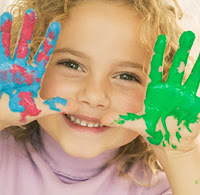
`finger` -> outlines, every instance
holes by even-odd
[[[0,56],[1,60],[5,58],[5,57],[9,57],[10,59],[10,45],[11,33],[12,19],[12,15],[10,13],[6,12],[5,13],[1,15],[0,20]]]
[[[50,109],[53,110],[60,112],[60,110],[61,109],[57,108],[56,104],[60,104],[64,106],[66,106],[67,102],[67,100],[59,97],[53,97],[55,98],[51,98],[44,101],[43,103],[49,106]]]
[[[151,83],[162,83],[162,77],[163,71],[162,73],[163,65],[163,59],[164,53],[166,46],[166,36],[164,35],[159,35],[157,40],[155,44],[154,50],[155,54],[153,56],[151,63],[151,70],[149,76],[151,80]]]
[[[184,85],[187,89],[188,90],[191,92],[194,92],[192,93],[196,94],[199,86],[200,78],[200,55],[199,55],[197,60],[188,79],[187,80]]]
[[[135,119],[133,119],[135,114],[127,116],[126,115],[121,115],[118,113],[109,113],[105,115],[104,115],[101,120],[101,123],[104,125],[112,127],[116,127],[128,129],[139,133],[139,134],[143,136],[147,136],[147,133],[145,131],[147,127],[146,128],[146,124],[143,118],[136,115]],[[129,114],[131,114],[130,112]]]
[[[112,127],[116,127],[128,129],[139,133],[142,136],[150,143],[156,145],[160,145],[163,139],[163,134],[161,130],[156,131],[155,128],[157,128],[153,125],[146,123],[144,119],[146,115],[140,116],[132,113],[128,113],[124,115],[120,115],[117,113],[110,113],[105,115],[104,115],[101,121],[102,124]]]
[[[194,33],[190,31],[183,32],[179,40],[179,44],[180,48],[177,51],[174,57],[171,68],[170,67],[169,75],[167,81],[167,82],[172,84],[175,85],[181,85],[184,73],[185,68],[189,54],[191,48],[193,44],[195,38],[195,34]]]
[[[57,98],[52,98],[46,101],[42,100],[40,97],[36,98],[33,98],[33,96],[32,92],[28,92],[20,92],[18,96],[19,100],[16,112],[20,112],[21,116],[20,122],[24,122],[23,123],[27,122],[27,119],[32,118],[30,117],[39,118],[48,115],[62,113],[68,113],[76,111],[77,107],[77,105],[74,101],[70,100],[66,100],[61,98],[55,97]],[[24,109],[19,109],[20,107],[20,106]]]
[[[56,98],[51,98],[47,100],[43,100],[40,98],[36,99],[36,104],[37,104],[40,109],[41,107],[42,112],[40,113],[39,117],[48,115],[53,114],[63,113],[64,114],[71,113],[75,112],[78,108],[78,106],[76,102],[70,99],[66,99],[58,97],[54,97]]]
[[[49,60],[50,56],[52,53],[55,47],[57,40],[58,37],[61,29],[60,25],[58,22],[54,22],[52,23],[51,23],[41,44],[41,45],[37,51],[34,57],[33,63],[34,67],[36,67],[38,73],[38,77],[41,79],[45,71],[45,67]]]
[[[31,9],[28,9],[25,13],[24,17],[23,24],[20,36],[17,47],[15,52],[14,59],[17,60],[23,59],[23,60],[27,61],[29,57],[30,51],[30,49],[29,44],[31,43],[31,39],[33,34],[33,32],[37,17],[35,11]]]
[[[57,107],[59,110],[59,111],[51,109],[49,109],[49,106],[44,104],[41,100],[37,99],[34,99],[36,100],[31,102],[35,102],[32,105],[26,106],[24,111],[20,113],[20,117],[19,122],[24,124],[34,120],[36,120],[42,117],[49,116],[49,115],[58,114],[60,113],[64,115],[68,113],[72,113],[76,111],[77,109],[78,108],[76,103],[72,100],[68,100],[65,106],[61,105],[63,104],[57,105]]]

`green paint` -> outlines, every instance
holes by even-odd
[[[178,130],[180,131],[181,129],[179,126]]]
[[[166,147],[166,145],[164,141],[161,143],[163,143],[163,147]]]
[[[197,180],[199,179],[195,180],[195,184],[199,184],[199,180]]]
[[[177,149],[177,146],[173,144],[171,144],[171,145],[173,149]]]
[[[179,132],[176,132],[176,136],[178,141],[180,142],[181,137],[182,138]]]
[[[117,122],[119,124],[124,124],[125,122],[125,120],[119,119],[114,121]]]
[[[155,54],[152,59],[151,64],[151,70],[149,76],[151,81],[148,85],[146,95],[146,99],[144,100],[145,106],[145,114],[141,116],[131,113],[127,113],[127,115],[120,115],[121,120],[122,118],[123,123],[120,120],[116,121],[119,124],[124,124],[126,121],[138,119],[143,118],[145,121],[147,127],[146,131],[149,135],[147,138],[151,144],[160,145],[162,141],[163,146],[166,146],[165,142],[166,143],[175,149],[178,147],[170,142],[170,132],[167,127],[166,122],[166,117],[171,116],[178,120],[178,126],[183,122],[184,126],[191,132],[189,125],[193,123],[197,122],[198,117],[197,117],[200,112],[200,98],[196,96],[196,93],[199,85],[200,79],[200,55],[195,64],[191,74],[186,82],[182,86],[182,82],[184,71],[184,66],[187,62],[188,56],[195,38],[194,32],[188,31],[182,34],[179,41],[180,46],[175,55],[170,69],[168,78],[166,82],[163,82],[162,74],[161,69],[163,63],[163,59],[164,53],[166,46],[166,35],[159,35],[156,43],[154,48]],[[161,118],[161,120],[165,131],[164,133],[160,130],[156,131],[156,125]],[[177,139],[180,143],[181,135],[177,131],[176,136]],[[179,70],[183,67],[183,71]],[[179,127],[179,131],[182,129]]]

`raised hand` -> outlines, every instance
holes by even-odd
[[[1,16],[0,21],[0,108],[1,106],[0,122],[7,120],[2,116],[6,114],[6,117],[17,118],[18,122],[16,121],[14,125],[20,124],[34,120],[36,116],[39,117],[42,115],[53,114],[53,113],[61,111],[56,104],[60,105],[62,108],[66,106],[67,100],[59,97],[55,97],[47,100],[46,101],[42,100],[38,94],[40,87],[42,78],[45,71],[46,66],[54,49],[60,31],[60,27],[59,23],[55,22],[51,23],[41,44],[35,55],[32,63],[28,65],[28,61],[30,53],[30,45],[36,21],[36,14],[34,10],[28,9],[25,14],[23,24],[17,46],[13,58],[11,58],[10,53],[10,45],[11,33],[12,17],[10,13],[5,13]],[[4,95],[7,94],[9,97],[9,101],[7,96]],[[27,115],[29,118],[27,121]],[[9,108],[8,105],[8,101],[9,103]]]
[[[190,75],[186,82],[182,84],[185,67],[195,36],[191,31],[189,31],[182,34],[179,41],[180,47],[175,54],[172,65],[170,69],[167,81],[163,83],[163,73],[162,69],[163,57],[166,45],[166,36],[162,35],[159,36],[154,48],[155,53],[151,62],[151,70],[149,76],[151,80],[147,87],[146,98],[144,102],[145,106],[145,114],[139,116],[133,113],[128,113],[125,115],[119,115],[119,119],[115,120],[113,124],[117,123],[126,128],[131,128],[130,124],[126,126],[126,121],[135,121],[139,119],[143,119],[146,125],[144,131],[147,139],[151,144],[158,145],[162,144],[164,147],[169,144],[173,148],[177,148],[177,142],[180,146],[183,137],[189,140],[188,138],[184,137],[187,133],[188,137],[196,138],[198,136],[199,132],[198,128],[189,128],[194,124],[198,124],[199,120],[198,114],[200,113],[200,98],[196,94],[199,86],[200,78],[200,57],[198,58]],[[174,120],[177,121],[174,126],[170,124],[166,121],[170,117],[174,118],[170,121]],[[137,127],[133,126],[135,131]],[[162,126],[161,129],[157,128]],[[162,122],[162,125],[158,124]]]

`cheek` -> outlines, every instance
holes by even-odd
[[[57,71],[53,68],[49,68],[45,73],[41,89],[40,94],[43,99],[45,99],[57,96],[65,98],[74,98],[74,96],[79,88],[78,83],[75,81],[68,80],[66,76]]]
[[[40,94],[43,99],[46,99],[52,97],[53,93],[54,95],[56,94],[57,96],[57,92],[58,88],[56,87],[59,82],[57,79],[56,74],[53,74],[50,68],[50,70],[47,69],[44,75],[44,76],[41,87]]]
[[[47,68],[42,82],[40,94],[42,98],[46,98],[45,99],[57,96],[63,96],[65,92],[64,85],[65,87],[65,85],[62,79],[59,75],[59,74],[54,73],[57,72],[52,68]]]
[[[143,107],[144,103],[145,89],[144,87],[135,87],[135,88],[127,90],[123,90],[123,94],[122,92],[118,92],[118,94],[116,94],[114,98],[116,100],[114,101],[116,105],[117,111],[122,113],[125,112],[137,113],[141,111]]]

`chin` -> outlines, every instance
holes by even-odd
[[[106,149],[104,149],[101,147],[89,145],[70,143],[66,143],[66,141],[61,142],[59,143],[60,145],[66,153],[74,157],[81,158],[89,159],[94,158],[99,155],[106,151]]]

